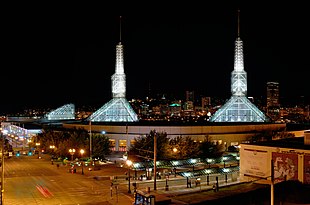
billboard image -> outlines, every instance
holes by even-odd
[[[310,184],[310,155],[304,155],[304,183],[306,184]]]
[[[298,180],[298,157],[297,153],[279,153],[273,152],[272,154],[272,158],[274,165],[274,183],[279,182],[287,180]]]
[[[267,151],[262,150],[250,149],[244,149],[244,152],[240,153],[240,159],[242,159],[242,166],[243,172],[245,175],[259,177],[267,177],[268,175],[268,165],[271,163],[268,163]]]

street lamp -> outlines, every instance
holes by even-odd
[[[71,154],[71,161],[73,161],[73,156],[75,152],[75,149],[69,149],[69,153]]]
[[[178,150],[175,146],[173,149],[173,153],[175,154],[179,151]],[[176,167],[173,168],[174,174],[175,178],[176,176]],[[167,185],[167,180],[166,182],[166,187]]]
[[[40,147],[39,149],[40,143],[36,143],[36,146],[38,150],[38,157],[40,160]]]
[[[225,168],[225,164],[228,159],[228,157],[223,157],[222,160],[224,164],[224,168]]]
[[[82,162],[81,161],[82,165],[82,175],[84,175],[83,166],[83,158],[82,160],[83,157],[84,151],[85,153],[84,149],[81,149],[80,151]]]
[[[130,184],[130,168],[132,164],[132,161],[131,160],[127,160],[126,163],[128,167],[128,193],[131,193]]]
[[[54,154],[55,145],[51,145],[48,147],[52,150],[52,154]]]

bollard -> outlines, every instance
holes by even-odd
[[[219,187],[218,176],[216,176],[216,191],[219,191]]]

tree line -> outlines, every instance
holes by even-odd
[[[149,134],[139,136],[135,138],[128,151],[129,158],[138,158],[135,160],[141,160],[153,157],[154,149],[154,136],[156,136],[156,146],[157,144],[156,155],[158,160],[188,159],[189,158],[214,158],[222,156],[225,150],[223,145],[214,143],[210,137],[207,134],[202,141],[196,141],[188,136],[178,136],[170,139],[165,132],[156,132],[156,130],[151,130]],[[67,158],[72,157],[68,149],[75,149],[74,158],[80,158],[79,149],[85,149],[84,157],[90,157],[90,135],[87,130],[80,128],[69,129],[67,128],[60,128],[56,129],[50,128],[45,128],[36,136],[33,139],[29,144],[30,148],[54,155],[56,157]],[[104,134],[92,133],[91,137],[92,145],[92,157],[95,158],[105,159],[107,155],[111,154],[111,148],[110,138]]]

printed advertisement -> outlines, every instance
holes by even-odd
[[[241,159],[242,157],[242,168],[245,175],[260,177],[267,177],[268,175],[268,171],[267,173],[269,163],[271,162],[268,162],[267,153],[266,151],[256,150],[248,149],[244,149],[244,151],[240,157]]]
[[[295,153],[278,153],[274,152],[272,153],[272,157],[274,164],[274,181],[275,183],[287,180],[298,180],[298,155]]]
[[[304,183],[306,184],[310,184],[310,155],[304,155]]]

